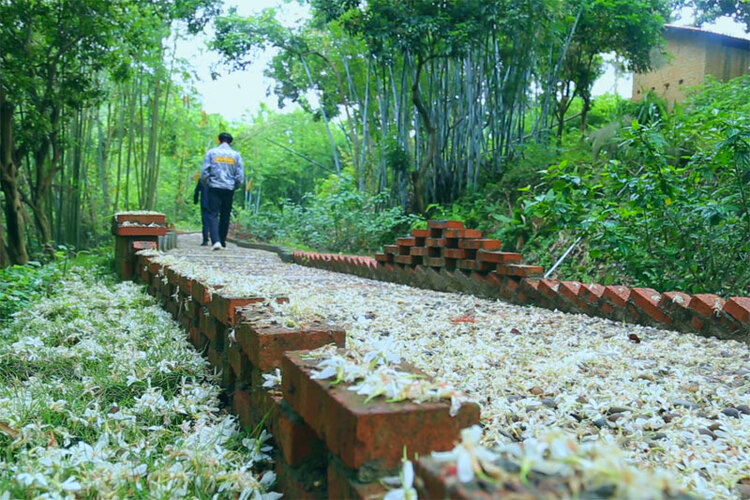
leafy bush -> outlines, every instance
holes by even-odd
[[[408,230],[419,218],[413,215],[408,215],[399,207],[386,207],[386,195],[371,195],[357,191],[351,179],[345,175],[340,177],[332,176],[318,186],[317,195],[306,194],[301,204],[286,202],[278,209],[268,205],[257,214],[250,211],[240,211],[237,222],[239,229],[257,240],[278,242],[298,246],[302,245],[325,251],[359,253],[370,252],[380,249]]]
[[[593,275],[603,282],[618,281],[660,289],[747,295],[750,290],[750,124],[747,119],[748,78],[743,78],[728,84],[711,83],[682,108],[668,113],[655,102],[643,103],[640,115],[646,122],[635,121],[620,130],[617,137],[618,147],[614,157],[595,166],[562,162],[543,171],[544,176],[540,183],[528,190],[503,233],[508,238],[524,236],[533,241],[553,241],[561,232],[584,237],[588,262],[583,274]]]

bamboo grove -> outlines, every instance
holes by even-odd
[[[224,54],[228,66],[237,69],[251,63],[256,49],[273,46],[281,50],[267,73],[276,80],[275,93],[282,99],[297,101],[332,127],[341,126],[346,138],[347,155],[360,189],[390,192],[392,201],[422,214],[430,203],[447,203],[503,173],[504,162],[520,152],[528,141],[546,141],[560,133],[572,98],[584,99],[583,122],[591,103],[591,88],[601,69],[601,52],[615,52],[627,60],[631,70],[649,68],[649,51],[659,43],[661,26],[670,13],[666,1],[641,1],[537,0],[393,1],[312,1],[313,18],[299,29],[287,29],[277,22],[271,10],[250,18],[234,14],[218,19],[215,48]],[[319,96],[319,104],[308,101],[310,91]]]
[[[30,243],[36,251],[53,252],[56,243],[84,247],[101,233],[112,210],[155,207],[161,152],[170,147],[177,158],[186,156],[184,137],[164,137],[161,130],[165,120],[183,120],[185,130],[190,130],[189,122],[200,122],[189,116],[192,99],[176,91],[173,79],[177,71],[174,52],[164,48],[180,34],[172,30],[181,26],[184,32],[197,32],[218,12],[216,0],[55,0],[45,1],[16,0],[0,2],[0,158],[0,184],[2,188],[4,218],[0,218],[0,265],[27,263]],[[184,108],[174,112],[174,101],[184,98]],[[198,106],[192,113],[200,115]]]

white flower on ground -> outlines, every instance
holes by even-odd
[[[384,500],[417,500],[418,496],[416,490],[413,486],[415,474],[412,462],[404,459],[400,474],[401,488],[394,489],[387,492],[383,499]]]

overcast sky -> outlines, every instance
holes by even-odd
[[[267,91],[273,84],[272,80],[263,76],[263,71],[273,55],[271,51],[261,54],[252,66],[245,71],[229,73],[226,69],[221,69],[221,76],[216,80],[212,80],[210,74],[211,67],[219,63],[219,57],[205,47],[205,42],[213,33],[207,32],[205,36],[179,42],[177,55],[189,61],[198,77],[195,87],[203,97],[203,107],[206,112],[220,114],[230,121],[243,121],[256,113],[262,101],[274,110],[278,107],[275,95],[267,96]],[[264,8],[279,7],[281,22],[287,25],[295,24],[309,15],[308,7],[300,5],[294,1],[287,3],[276,0],[252,0],[225,2],[225,10],[234,5],[242,16],[260,12]],[[595,84],[594,95],[616,91],[626,97],[630,96],[633,76],[627,75],[617,81],[611,68]],[[715,24],[703,28],[716,32],[739,36],[745,35],[743,27],[724,18]],[[687,25],[692,21],[688,11],[674,24]]]

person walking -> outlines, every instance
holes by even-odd
[[[209,232],[213,250],[219,250],[226,247],[226,239],[228,231],[234,190],[243,185],[244,177],[244,168],[242,156],[231,147],[234,138],[228,133],[223,132],[218,135],[219,146],[211,149],[206,153],[201,170],[200,181],[208,187],[208,212]]]
[[[209,228],[210,224],[209,219],[209,211],[208,188],[200,179],[200,172],[195,175],[197,182],[194,192],[194,204],[200,204],[202,225],[202,241],[201,246],[207,246],[209,241]]]

